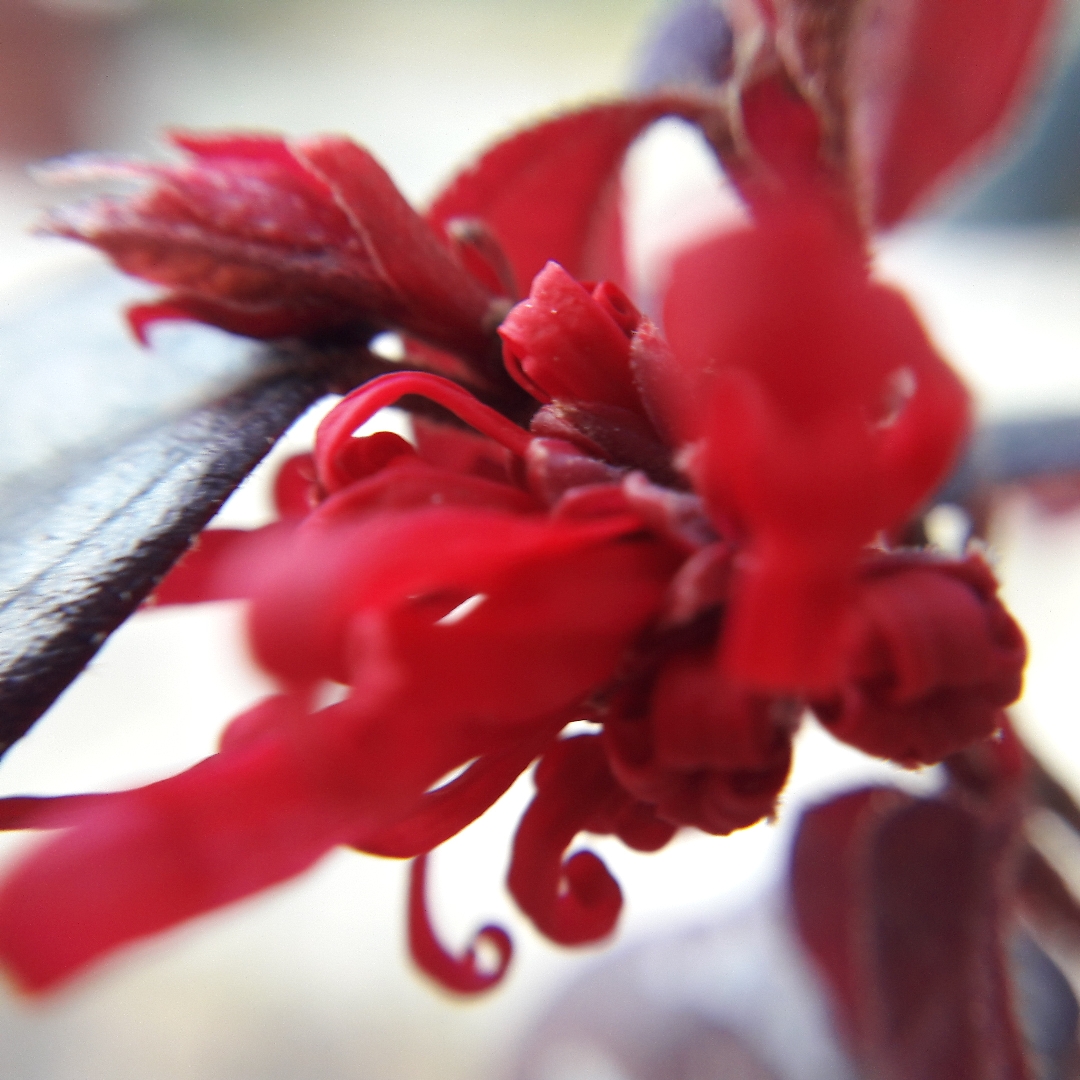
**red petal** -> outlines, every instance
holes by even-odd
[[[442,230],[453,218],[481,218],[494,233],[511,260],[520,294],[549,260],[555,260],[577,279],[615,277],[611,254],[612,220],[602,212],[612,192],[618,169],[629,146],[651,124],[665,115],[678,115],[695,121],[713,107],[690,98],[667,96],[591,107],[532,127],[497,144],[451,183],[430,209],[427,219]]]
[[[394,462],[401,464],[417,462],[416,452],[409,442],[394,432],[380,431],[368,436],[349,436],[341,441],[336,449],[334,467],[340,481],[334,487],[348,486],[378,474]],[[318,463],[313,454],[311,458],[313,470],[317,479]]]
[[[7,831],[30,829],[47,829],[60,828],[71,824],[88,811],[115,797],[109,793],[89,793],[85,794],[62,796],[15,796],[0,798],[0,830]]]
[[[519,699],[522,719],[557,708],[607,676],[626,644],[655,611],[676,559],[658,544],[617,540],[640,529],[637,518],[622,516],[587,522],[556,522],[479,510],[433,508],[374,516],[350,528],[304,529],[267,564],[266,583],[252,610],[253,645],[263,664],[283,677],[303,681],[328,677],[350,682],[343,664],[350,620],[362,611],[381,612],[390,617],[421,683],[437,694],[441,685],[457,687],[464,700],[489,693],[505,705]],[[436,623],[457,604],[480,594],[488,598],[467,618],[449,625]],[[478,657],[484,657],[485,677],[473,676]],[[440,685],[436,671],[443,671],[448,681]]]
[[[219,600],[247,598],[250,594],[250,581],[242,574],[229,574],[226,569],[238,565],[237,554],[242,552],[246,555],[252,551],[253,532],[233,529],[207,529],[197,536],[191,546],[155,589],[146,603],[154,605],[188,604]]]
[[[764,690],[822,693],[839,685],[843,676],[842,649],[860,549],[879,531],[903,522],[940,480],[968,431],[968,401],[961,385],[934,350],[908,305],[895,293],[869,280],[858,249],[810,216],[716,237],[677,261],[664,309],[675,375],[657,405],[669,430],[700,440],[686,460],[691,476],[720,529],[730,515],[742,528],[749,544],[732,585],[733,600],[724,631],[724,665],[730,675]],[[911,396],[897,401],[906,382]]]
[[[272,739],[259,739],[231,753],[218,755],[171,779],[113,796],[80,815],[75,825],[37,849],[8,878],[0,889],[0,955],[29,991],[45,990],[111,949],[247,895],[301,872],[346,836],[353,809],[336,802],[337,791],[320,794],[289,746]]]
[[[383,687],[368,683],[348,700],[309,715],[304,695],[271,697],[246,713],[226,735],[225,750],[177,776],[129,792],[83,798],[87,808],[62,806],[40,812],[42,823],[50,825],[50,813],[69,829],[34,851],[0,886],[0,955],[29,990],[44,990],[114,948],[256,892],[300,873],[334,846],[400,817],[436,778],[475,752],[477,740],[453,726],[439,740],[431,737],[430,713],[418,716]],[[14,806],[16,814],[27,815],[25,804]]]
[[[448,990],[462,994],[481,993],[494,987],[504,978],[512,956],[512,946],[509,936],[501,928],[488,925],[479,930],[463,956],[456,957],[449,953],[438,940],[430,923],[425,894],[427,855],[421,855],[413,861],[410,872],[408,915],[410,953],[419,967]],[[498,957],[493,970],[485,972],[478,968],[477,946],[484,942],[496,950]]]
[[[392,858],[412,858],[434,849],[459,832],[483,813],[498,800],[529,765],[557,730],[576,717],[575,713],[562,712],[546,723],[540,721],[541,733],[524,739],[508,748],[480,757],[462,773],[444,786],[424,794],[416,805],[402,819],[354,838],[351,845],[361,851]]]
[[[541,550],[525,548],[507,523],[475,515],[470,523],[499,544],[502,566],[474,540],[461,548],[462,563],[450,562],[451,541],[444,536],[440,552],[438,535],[422,527],[415,532],[438,576],[439,590],[411,587],[390,611],[389,638],[403,678],[413,683],[409,699],[425,714],[449,724],[457,717],[477,730],[506,731],[509,724],[534,723],[535,718],[577,702],[612,677],[630,644],[653,615],[672,563],[669,554],[645,541],[584,543],[555,557]],[[478,595],[485,598],[465,616],[455,621],[431,621],[443,612],[442,604],[426,614],[422,602],[401,600],[425,595],[451,597],[449,604]],[[362,652],[355,653],[350,678],[357,686],[375,675]]]
[[[312,511],[317,501],[314,458],[309,452],[288,458],[280,467],[274,482],[273,496],[275,508],[280,518],[284,520],[302,518]]]
[[[412,416],[413,436],[417,452],[424,461],[458,473],[472,475],[502,483],[511,482],[510,469],[514,458],[507,448],[492,440],[447,424],[438,423],[419,416]]]
[[[417,394],[437,402],[520,457],[531,442],[529,434],[490,407],[483,404],[465,389],[440,376],[417,372],[402,372],[379,376],[348,394],[321,423],[316,437],[315,458],[320,483],[326,491],[333,491],[350,483],[355,477],[337,462],[337,455],[350,446],[353,433],[380,409],[393,404],[407,394]]]
[[[256,705],[235,717],[226,726],[218,740],[219,751],[229,751],[267,735],[279,733],[286,728],[307,721],[310,705],[309,695],[302,693],[275,694],[260,701]]]
[[[610,774],[599,739],[593,735],[559,741],[543,758],[536,773],[537,793],[518,825],[507,883],[513,897],[542,933],[561,944],[572,945],[597,940],[613,932],[623,900],[618,885],[595,854],[579,850],[564,863],[561,857],[579,831],[609,802],[621,803],[619,790]]]
[[[348,525],[376,511],[395,510],[410,510],[434,506],[469,507],[520,514],[540,511],[543,507],[528,493],[511,485],[455,472],[402,456],[364,480],[357,480],[326,498],[311,515],[309,528],[337,524]]]

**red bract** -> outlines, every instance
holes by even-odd
[[[86,803],[1,802],[8,826],[70,825],[18,867],[0,891],[0,952],[29,988],[49,987],[106,950],[289,877],[340,843],[391,857],[422,857],[482,813],[535,760],[537,792],[516,833],[509,890],[544,935],[568,944],[610,934],[622,903],[618,885],[593,853],[564,854],[580,831],[617,835],[637,850],[657,850],[683,825],[724,835],[773,814],[791,762],[791,739],[807,699],[841,738],[905,764],[932,761],[993,731],[1018,688],[1024,646],[983,565],[881,555],[867,564],[867,548],[915,515],[954,461],[968,426],[968,399],[901,296],[872,280],[864,221],[892,221],[893,211],[867,215],[861,192],[907,206],[974,137],[972,125],[952,127],[899,188],[856,152],[844,74],[866,59],[857,18],[812,21],[794,0],[773,8],[725,97],[655,97],[597,107],[551,121],[496,146],[437,199],[426,221],[409,209],[368,153],[338,138],[290,144],[264,137],[181,138],[192,165],[120,168],[152,181],[147,193],[57,215],[52,228],[97,243],[124,267],[173,289],[163,309],[249,332],[318,336],[346,330],[363,343],[381,326],[413,334],[402,369],[352,391],[322,423],[314,451],[285,467],[276,490],[282,521],[254,536],[232,533],[191,552],[157,592],[162,603],[247,595],[253,653],[284,690],[232,722],[217,755],[171,780]],[[697,121],[748,202],[752,225],[701,243],[676,261],[659,328],[609,279],[622,271],[613,193],[623,152],[648,123],[670,113]],[[480,932],[500,957],[490,973],[440,947],[425,911],[423,860],[414,867],[409,939],[423,968],[459,992],[487,989],[505,970],[510,947],[493,929]],[[417,419],[413,438],[353,435],[381,406],[423,397],[474,430]],[[914,102],[898,91],[888,130],[903,131]],[[321,709],[313,704],[327,682],[345,686],[344,699]],[[586,719],[603,730],[560,739],[566,724]],[[1005,61],[987,81],[1011,87],[1019,71]],[[927,47],[921,31],[892,42],[898,51]],[[531,279],[531,292],[501,323],[510,301]]]

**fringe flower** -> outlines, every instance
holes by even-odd
[[[968,397],[901,295],[871,277],[867,230],[892,221],[999,117],[1027,46],[985,43],[994,68],[972,123],[949,125],[929,153],[911,132],[919,103],[900,85],[873,147],[821,57],[846,57],[849,74],[870,54],[858,26],[788,25],[799,5],[780,5],[755,33],[757,64],[737,65],[727,95],[660,95],[573,112],[507,139],[461,175],[423,217],[411,210],[367,152],[338,137],[291,143],[265,136],[173,136],[189,158],[177,166],[108,165],[106,172],[148,181],[145,192],[56,213],[49,228],[97,245],[123,268],[170,290],[160,303],[131,312],[140,336],[155,318],[190,317],[259,337],[344,335],[359,345],[386,327],[407,335],[403,369],[356,388],[322,422],[313,454],[290,461],[277,482],[281,522],[256,534],[210,533],[157,590],[160,603],[247,596],[253,653],[283,690],[232,721],[216,755],[177,776],[127,792],[78,800],[0,800],[2,824],[60,829],[11,872],[0,889],[0,955],[29,990],[46,990],[110,950],[298,874],[336,846],[417,860],[409,903],[410,944],[423,969],[457,992],[490,988],[509,964],[509,939],[489,926],[460,958],[439,945],[425,908],[425,855],[480,815],[535,761],[535,795],[516,831],[509,871],[509,892],[543,935],[567,945],[610,935],[622,904],[620,888],[594,853],[570,850],[580,832],[616,836],[640,851],[661,849],[681,826],[722,835],[773,815],[790,766],[792,737],[807,702],[839,739],[907,765],[933,761],[993,733],[1019,690],[1025,645],[982,562],[873,549],[918,512],[954,463],[970,425]],[[625,288],[615,179],[626,148],[652,121],[671,113],[700,124],[753,213],[751,225],[700,242],[675,262],[659,327],[636,309]],[[457,423],[415,417],[413,438],[353,434],[377,409],[401,400],[435,403]],[[918,27],[895,46],[912,69],[952,50]],[[897,180],[877,166],[906,146],[913,159]],[[346,688],[340,702],[315,706],[327,682]],[[591,721],[590,733],[563,736],[572,721]],[[475,951],[486,944],[497,956],[486,970]]]

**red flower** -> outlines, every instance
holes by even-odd
[[[715,100],[652,97],[571,114],[505,141],[457,180],[423,220],[408,209],[367,153],[338,139],[297,144],[247,137],[181,140],[194,165],[135,169],[155,182],[147,194],[60,215],[53,227],[100,245],[123,266],[174,289],[163,307],[135,314],[136,322],[179,313],[260,334],[400,329],[456,356],[412,346],[407,363],[458,375],[403,370],[356,389],[322,423],[313,454],[288,466],[277,486],[283,521],[255,536],[231,533],[190,554],[158,592],[163,602],[249,595],[252,648],[284,690],[233,721],[216,755],[176,778],[92,801],[3,801],[9,827],[70,825],[29,857],[0,888],[0,953],[30,989],[46,988],[111,948],[294,875],[339,843],[394,857],[423,856],[482,813],[536,759],[536,796],[519,825],[509,873],[510,892],[543,933],[565,944],[597,939],[613,930],[621,902],[619,888],[594,854],[563,855],[579,831],[616,835],[638,850],[656,850],[682,825],[724,835],[772,813],[790,764],[792,734],[806,698],[842,738],[908,763],[935,759],[990,732],[1018,688],[1024,646],[981,565],[884,558],[866,568],[865,548],[918,510],[951,465],[968,424],[966,396],[901,297],[871,279],[860,221],[893,220],[878,208],[914,198],[910,169],[899,188],[860,151],[859,132],[818,69],[817,24],[804,30],[784,77],[762,57],[742,92],[738,123]],[[609,190],[626,147],[647,124],[671,111],[700,121],[756,216],[752,227],[702,243],[675,265],[660,332],[615,285],[622,264]],[[442,950],[424,915],[424,858],[418,860],[410,900],[410,940],[423,967],[457,990],[484,990],[505,970],[510,946],[500,931],[480,931],[501,955],[494,974]],[[358,440],[352,433],[381,407],[418,394],[452,411],[476,433],[417,419],[414,443],[386,433]],[[462,387],[524,388],[535,406],[528,431]],[[521,282],[533,289],[502,323],[503,371],[492,317]],[[912,144],[922,191],[952,157],[923,158]],[[322,709],[312,703],[327,680],[347,686],[345,699]],[[953,157],[983,131],[978,124],[949,128]],[[601,732],[562,740],[563,727],[590,719]],[[865,41],[855,29],[843,42],[855,71]],[[898,118],[913,104],[902,93],[892,104]],[[851,193],[875,192],[870,211]],[[917,33],[898,49],[926,48]],[[782,24],[798,7],[777,5]]]
[[[1022,633],[996,596],[996,583],[986,564],[976,555],[959,562],[908,555],[876,558],[864,567],[857,605],[857,642],[847,655],[848,677],[842,692],[833,698],[812,703],[815,713],[836,736],[867,752],[911,765],[936,762],[997,730],[1003,724],[1002,708],[1019,697],[1026,649]]]

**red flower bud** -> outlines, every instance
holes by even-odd
[[[630,376],[630,338],[641,317],[629,300],[612,284],[604,281],[591,293],[555,262],[550,262],[533,281],[528,299],[514,307],[498,329],[504,343],[504,358],[509,374],[538,401],[598,402],[638,411],[643,408]]]
[[[664,665],[655,681],[644,716],[632,708],[605,719],[605,741],[614,775],[628,792],[654,807],[659,818],[722,836],[751,825],[772,813],[790,768],[791,752],[790,736],[797,722],[796,706],[739,690],[719,675],[712,648],[676,655]]]
[[[996,596],[996,582],[983,561],[974,556],[957,563],[908,556],[877,560],[862,572],[856,607],[854,651],[850,654],[848,680],[840,695],[812,703],[815,712],[835,736],[869,753],[910,765],[936,762],[993,732],[1003,721],[1001,710],[1019,696],[1027,650],[1021,631]]]

